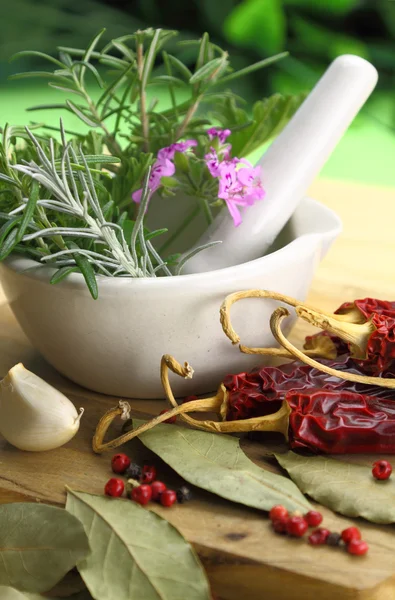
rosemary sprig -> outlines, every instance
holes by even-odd
[[[44,110],[67,111],[78,117],[84,127],[79,131],[66,131],[61,122],[59,128],[36,122],[27,127],[6,126],[1,130],[0,155],[0,261],[15,251],[57,268],[51,281],[56,284],[71,273],[82,272],[93,298],[98,296],[97,276],[118,277],[152,277],[178,275],[188,258],[210,245],[185,253],[175,264],[174,257],[162,258],[156,247],[156,237],[167,230],[151,232],[144,225],[151,192],[148,184],[158,151],[184,138],[193,138],[202,150],[207,142],[206,128],[218,124],[233,131],[231,141],[236,155],[243,156],[242,150],[251,151],[279,131],[299,102],[298,98],[284,99],[278,95],[256,104],[252,114],[239,106],[244,102],[224,85],[244,75],[282,59],[287,53],[268,58],[239,71],[233,70],[228,53],[212,42],[206,32],[201,39],[184,42],[196,46],[196,61],[194,67],[184,64],[167,44],[177,35],[177,31],[151,28],[113,39],[100,49],[104,28],[95,36],[85,49],[58,47],[58,57],[35,51],[20,51],[14,58],[32,55],[49,63],[51,70],[15,74],[12,78],[38,77],[48,81],[48,85],[66,95],[64,102],[30,107],[30,111]],[[195,199],[194,216],[203,211],[209,223],[217,203],[217,186],[208,173],[205,161],[190,153],[184,176],[177,179],[179,192]],[[169,102],[164,106],[152,93],[158,85],[167,87]],[[165,197],[174,195],[172,177],[165,177],[162,192]],[[180,228],[176,224],[162,247],[166,248],[177,238]],[[132,193],[141,188],[143,181],[143,192],[139,205],[132,201]]]

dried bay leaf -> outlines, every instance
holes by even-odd
[[[40,594],[22,592],[13,588],[6,586],[0,586],[0,599],[3,600],[60,600],[48,596],[44,596]],[[92,600],[92,598],[88,591],[82,591],[81,593],[75,594],[64,599],[65,600]]]
[[[82,525],[74,516],[69,514],[66,510],[41,504],[25,503],[0,505],[0,585],[14,587],[20,590],[32,592],[46,592],[56,585],[89,551],[88,540]]]
[[[88,536],[92,552],[78,564],[79,571],[92,596],[97,600],[130,600],[134,599],[155,600],[210,600],[211,596],[207,578],[198,558],[191,546],[171,524],[157,515],[128,500],[115,499],[67,490],[68,494],[66,508],[83,523]]]
[[[362,517],[369,521],[380,524],[387,524],[395,522],[395,480],[391,478],[385,481],[377,481],[372,477],[371,466],[365,466],[346,462],[324,456],[302,456],[290,451],[289,453],[275,455],[279,463],[288,473],[292,479],[301,490],[318,502],[334,511],[349,517]]]
[[[31,594],[19,591],[14,588],[0,585],[0,599],[3,600],[52,600],[48,597],[45,597],[39,594]]]
[[[295,484],[284,476],[275,474],[256,465],[248,458],[241,448],[238,439],[228,435],[211,433],[170,425],[162,424],[140,435],[139,438],[145,446],[155,453],[187,481],[192,484],[229,500],[252,507],[268,511],[276,504],[282,504],[289,510],[308,510],[312,507]],[[143,422],[136,419],[132,419],[135,427]]]

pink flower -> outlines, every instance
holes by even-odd
[[[244,199],[242,194],[243,190],[242,186],[238,180],[235,164],[223,161],[219,166],[220,172],[218,197],[224,200],[233,219],[236,228],[242,221],[238,206],[246,206],[246,200]]]
[[[170,146],[160,149],[157,155],[157,159],[152,168],[148,185],[150,192],[150,197],[160,186],[162,177],[167,176],[172,176],[175,172],[175,167],[172,161],[176,152],[185,152],[192,147],[197,146],[198,142],[192,139],[184,142],[178,142],[170,145]],[[133,202],[140,203],[142,194],[142,187],[132,194]]]
[[[265,195],[265,191],[262,186],[261,175],[261,167],[260,166],[256,167],[252,167],[240,168],[237,172],[237,176],[238,180],[242,185],[244,190],[244,194],[248,200],[252,204],[256,201],[263,199]]]
[[[191,139],[184,142],[180,142],[174,143],[167,147],[162,148],[158,153],[157,158],[160,160],[166,159],[173,160],[175,152],[186,152],[189,148],[197,146],[198,142],[195,140]]]
[[[161,178],[164,176],[172,176],[175,172],[175,167],[173,163],[168,159],[164,159],[156,161],[152,168],[148,183],[148,187],[150,191],[150,197],[160,186]],[[132,193],[132,198],[135,203],[140,203],[143,189],[141,188]]]
[[[261,167],[252,167],[249,162],[244,159],[233,159],[230,161],[224,161],[219,164],[219,184],[218,197],[224,200],[232,217],[236,227],[242,222],[241,215],[238,207],[252,206],[258,200],[263,199],[265,194],[260,177]]]
[[[213,128],[208,129],[207,132],[210,141],[212,140],[216,137],[218,137],[220,144],[224,144],[226,140],[231,134],[231,130],[227,129],[221,129],[213,127]]]
[[[210,173],[213,177],[218,177],[220,174],[219,167],[220,163],[219,158],[216,151],[212,148],[210,148],[211,152],[205,155],[205,159],[207,167]]]

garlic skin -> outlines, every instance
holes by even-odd
[[[79,413],[69,399],[42,379],[24,368],[23,364],[19,363],[12,368],[0,383],[0,434],[11,444],[21,450],[30,451],[46,451],[62,446],[75,436],[79,428],[83,409]]]

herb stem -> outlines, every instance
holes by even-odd
[[[143,71],[144,65],[143,44],[139,41],[136,48],[137,60],[137,68],[138,76],[140,84],[140,109],[141,115],[142,133],[144,141],[143,144],[143,152],[149,152],[149,122],[146,107],[146,94],[143,83]]]
[[[178,121],[179,116],[178,112],[177,105],[174,88],[172,83],[170,81],[169,86],[169,92],[176,121]],[[172,76],[172,72],[170,63],[167,52],[163,51],[162,56],[163,56],[163,60],[165,65],[167,74],[171,77]]]
[[[82,93],[85,100],[92,115],[98,123],[104,132],[106,136],[106,141],[111,152],[118,156],[122,154],[122,150],[120,146],[116,140],[112,135],[102,120],[98,111],[95,104],[91,98],[75,72],[73,70],[73,78],[76,85],[81,93]]]
[[[181,138],[184,134],[186,129],[194,115],[198,107],[203,96],[202,94],[198,96],[197,97],[195,101],[190,107],[187,112],[183,121],[178,129],[175,134],[175,140],[177,140]]]
[[[200,198],[201,205],[208,224],[209,226],[213,221],[214,219],[211,210],[207,199],[205,198]]]

